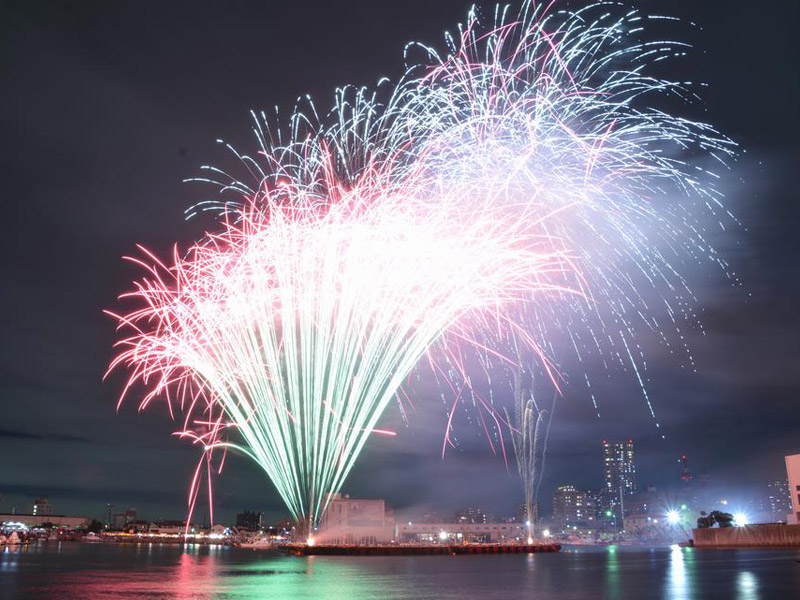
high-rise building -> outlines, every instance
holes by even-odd
[[[32,508],[32,515],[36,516],[49,515],[53,515],[53,505],[49,502],[49,498],[47,496],[43,496],[34,500]]]
[[[455,515],[455,522],[460,523],[479,524],[483,524],[491,522],[494,520],[490,514],[480,508],[474,507],[465,507],[458,510]]]
[[[603,440],[605,484],[604,489],[604,510],[606,515],[617,529],[622,528],[623,520],[625,513],[625,498],[636,492],[633,439],[625,441],[613,441]]]
[[[554,527],[562,529],[573,527],[594,527],[595,521],[596,509],[591,492],[577,489],[572,485],[565,485],[557,488],[553,496],[553,506],[552,523]]]
[[[790,493],[788,480],[784,479],[767,482],[767,506],[765,507],[770,519],[775,522],[786,522],[788,514],[792,512],[791,493]]]
[[[516,520],[521,523],[529,523],[538,524],[539,522],[540,508],[538,500],[533,506],[530,515],[528,513],[527,507],[525,503],[519,503],[516,507]]]

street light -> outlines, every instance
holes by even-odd
[[[680,515],[679,511],[673,509],[668,511],[666,516],[668,524],[673,525],[677,525],[680,521]]]

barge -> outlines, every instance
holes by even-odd
[[[350,545],[328,545],[322,544],[316,545],[295,544],[279,546],[282,551],[298,556],[406,556],[429,555],[466,555],[489,554],[515,554],[548,553],[559,552],[561,548],[560,544],[554,543],[534,543],[532,544],[477,544],[441,545],[376,545],[372,546]]]

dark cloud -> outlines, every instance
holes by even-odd
[[[26,440],[43,442],[46,441],[76,443],[97,443],[96,439],[88,437],[83,437],[66,434],[52,433],[29,432],[17,430],[0,429],[0,439],[15,440],[21,441]]]

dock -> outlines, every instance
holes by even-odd
[[[350,545],[327,545],[323,544],[315,545],[296,544],[279,546],[282,551],[298,556],[411,556],[434,555],[467,555],[548,553],[559,552],[561,548],[560,544],[552,543],[532,544],[493,544],[423,545],[376,545],[372,546]]]

